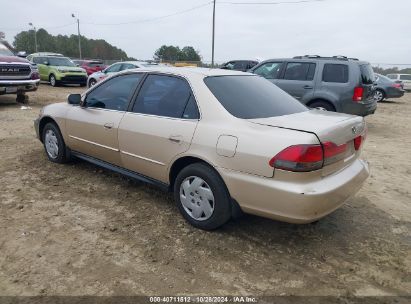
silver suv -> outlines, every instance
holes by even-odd
[[[371,65],[367,62],[352,58],[348,58],[343,56],[323,57],[316,55],[306,55],[304,56],[299,56],[289,59],[272,59],[264,61],[252,68],[250,72],[257,74],[269,80],[304,104],[310,107],[315,108],[321,107],[329,111],[333,111],[364,116],[375,113],[377,103],[374,98],[375,89],[374,84],[375,77]]]

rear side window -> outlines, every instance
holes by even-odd
[[[124,70],[137,68],[135,65],[127,63],[124,63],[121,68],[121,70]]]
[[[397,79],[397,75],[391,74],[390,74],[386,76],[389,78],[392,79]]]
[[[133,112],[167,117],[193,119],[198,117],[198,110],[191,89],[186,80],[172,76],[158,75],[149,75],[144,82],[133,108]]]
[[[411,80],[411,75],[400,75],[400,80]]]
[[[315,68],[315,63],[292,62],[288,62],[286,68],[284,75],[284,79],[289,80],[302,80],[300,81],[309,80],[313,80],[314,76]]]
[[[93,90],[87,95],[86,99],[86,103],[87,107],[90,107],[106,109],[121,111],[125,111],[128,107],[129,101],[135,89],[142,78],[142,74],[136,74],[123,75],[110,79],[105,82]]]
[[[373,84],[375,80],[375,78],[373,70],[371,66],[372,65],[366,64],[362,64],[364,65],[360,65],[361,79],[363,84]]]
[[[324,82],[343,83],[347,83],[349,78],[348,73],[348,66],[344,64],[325,64],[324,66],[322,79]]]
[[[119,64],[115,64],[109,67],[106,71],[111,73],[112,72],[119,72],[122,65],[121,63],[117,63]]]
[[[238,118],[247,119],[264,118],[292,114],[300,112],[307,111],[307,108],[294,98],[264,78],[256,76],[218,76],[214,77],[208,77],[204,79],[206,85],[221,104],[230,114]]]

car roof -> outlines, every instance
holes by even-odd
[[[212,76],[228,76],[233,75],[244,76],[246,75],[251,76],[255,76],[255,74],[237,71],[233,70],[215,69],[210,68],[190,67],[174,67],[156,66],[152,66],[154,67],[149,67],[136,69],[132,69],[124,71],[124,72],[128,71],[149,72],[167,73],[172,74],[190,77],[194,75],[207,77]]]
[[[274,58],[265,60],[260,63],[260,64],[269,62],[274,61],[283,61],[304,62],[310,62],[314,61],[321,62],[325,62],[330,63],[328,62],[339,63],[348,63],[365,64],[369,64],[368,62],[350,58],[343,58],[323,57],[312,57],[296,56],[299,58]]]
[[[63,55],[58,53],[46,52],[40,52],[36,53],[30,54],[30,56],[47,56],[54,57],[52,56],[57,57],[66,57]]]

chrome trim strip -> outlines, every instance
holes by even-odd
[[[120,151],[120,152],[129,156],[130,156],[141,159],[147,161],[163,166],[165,166],[165,164],[161,162],[160,162],[147,158],[134,154],[124,151]]]
[[[77,140],[81,141],[98,146],[104,148],[117,152],[119,152],[119,149],[114,148],[104,145],[100,144],[90,141],[80,138],[75,136],[69,135],[69,137]]]

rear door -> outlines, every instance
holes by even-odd
[[[73,150],[116,165],[121,165],[121,160],[118,141],[118,129],[120,122],[128,108],[129,102],[139,82],[142,78],[143,74],[134,73],[130,74],[116,76],[97,86],[85,96],[85,107],[75,106],[68,112],[66,122],[66,128],[68,135],[68,146]]]
[[[312,98],[314,91],[314,78],[316,70],[316,63],[312,62],[287,62],[281,77],[278,80],[276,84],[282,89],[297,99],[304,103]]]
[[[199,119],[199,112],[194,95],[187,81],[182,78],[168,75],[156,74],[149,74],[140,88],[138,95],[133,105],[125,115],[120,125],[118,136],[121,155],[123,165],[128,169],[164,182],[168,182],[167,168],[172,160],[178,155],[188,150]]]

